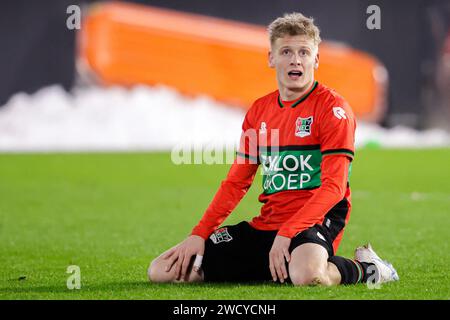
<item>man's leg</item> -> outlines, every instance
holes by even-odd
[[[328,251],[322,246],[315,243],[304,243],[293,250],[291,254],[291,259],[289,265],[289,276],[293,285],[321,285],[328,286],[340,284],[341,280],[341,275],[336,266],[328,261]]]
[[[365,283],[370,275],[374,272],[374,265],[370,259],[359,259],[359,261],[333,255],[334,252],[333,243],[336,240],[335,233],[330,233],[330,230],[321,225],[316,225],[299,234],[291,241],[291,261],[289,264],[289,273],[291,280],[294,285],[322,285],[326,286],[342,284],[348,284]]]
[[[341,284],[349,284],[366,283],[368,279],[376,270],[373,263],[369,262],[362,262],[355,260],[346,258],[339,256],[333,256],[329,258],[329,262],[335,265],[339,272],[341,276]]]
[[[236,225],[222,227],[216,230],[205,243],[205,251],[202,266],[199,273],[192,270],[193,261],[191,261],[188,271],[188,278],[182,281],[176,281],[174,267],[168,272],[164,271],[167,265],[167,260],[163,258],[164,253],[154,260],[151,264],[148,270],[148,276],[150,281],[155,282],[198,282],[202,281],[213,282],[237,282],[270,280],[271,278],[267,256],[275,237],[276,231],[261,231],[254,229],[246,222],[242,222]]]
[[[291,260],[289,264],[289,275],[291,280],[294,285],[321,285],[328,286],[342,284],[347,284],[366,283],[370,275],[375,271],[373,263],[366,262],[362,262],[338,256],[333,256],[329,258],[327,250],[321,245],[313,243],[305,243],[294,249],[291,254]]]
[[[166,268],[168,264],[168,259],[163,258],[164,254],[171,249],[169,249],[158,257],[153,260],[150,265],[148,269],[148,279],[152,282],[158,283],[177,282],[199,282],[203,281],[203,272],[200,268],[200,272],[196,272],[192,270],[193,261],[192,260],[189,266],[186,279],[177,280],[175,274],[175,267],[172,267],[170,271],[166,272]]]

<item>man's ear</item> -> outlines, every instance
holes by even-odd
[[[319,53],[317,53],[315,57],[315,63],[314,68],[317,69],[318,69],[319,65]]]
[[[274,68],[275,67],[273,53],[272,55],[272,51],[269,51],[268,54],[268,64],[270,68]]]

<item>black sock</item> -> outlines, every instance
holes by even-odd
[[[372,275],[376,268],[368,268],[375,265],[372,263],[367,263],[349,259],[343,257],[337,256],[332,256],[327,260],[332,263],[335,264],[341,275],[341,284],[347,284],[366,283],[370,275]]]

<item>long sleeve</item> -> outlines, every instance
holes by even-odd
[[[328,211],[340,201],[344,196],[347,188],[348,174],[350,159],[344,155],[329,155],[323,157],[321,168],[322,172],[321,181],[321,185],[314,195],[310,198],[302,208],[288,220],[283,224],[278,233],[279,235],[291,238],[324,218]]]
[[[246,193],[251,185],[258,167],[258,164],[237,163],[237,158],[231,167],[225,180],[223,180],[218,190],[199,223],[192,230],[191,234],[200,236],[206,240],[209,236],[229,215],[234,209]]]

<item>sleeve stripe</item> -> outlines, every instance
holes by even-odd
[[[354,152],[348,149],[332,149],[328,150],[322,151],[322,155],[327,155],[340,154],[344,154],[352,157],[351,158],[355,157],[354,156]]]
[[[339,155],[343,155],[347,156],[352,159],[354,158],[354,155],[350,153],[346,152],[335,152],[331,153],[327,153],[322,155],[325,156]]]

